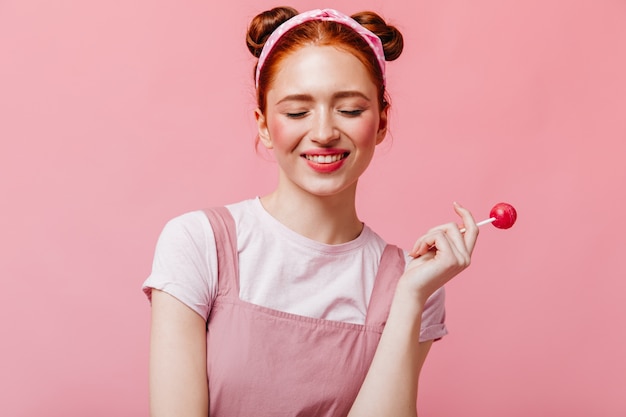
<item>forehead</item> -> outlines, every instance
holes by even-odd
[[[353,54],[345,50],[332,46],[318,46],[310,45],[298,49],[284,58],[277,67],[276,75],[268,92],[270,94],[275,90],[290,92],[294,90],[306,90],[310,92],[321,91],[331,89],[343,89],[360,90],[367,93],[376,92],[376,87],[372,77],[365,65]]]

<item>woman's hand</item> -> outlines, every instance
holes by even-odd
[[[422,314],[427,298],[470,264],[471,256],[478,234],[478,228],[470,212],[455,203],[453,208],[461,218],[466,231],[461,233],[459,226],[453,223],[442,225],[432,229],[417,241],[410,253],[414,258],[407,267],[398,284],[387,321],[368,373],[350,412],[349,416],[417,416],[416,406],[419,375],[431,345],[433,341],[419,342]]]
[[[414,258],[409,264],[399,284],[406,290],[413,291],[424,304],[429,296],[470,265],[471,257],[479,231],[473,217],[469,211],[454,202],[454,209],[463,221],[461,227],[454,223],[450,223],[438,226],[428,231],[425,235],[418,239],[409,254]],[[460,227],[465,228],[465,232],[461,233]]]

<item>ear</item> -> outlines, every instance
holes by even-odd
[[[267,124],[267,121],[261,110],[257,108],[255,111],[255,117],[257,124],[258,134],[260,142],[268,149],[272,149],[273,147]]]
[[[384,139],[386,135],[387,131],[388,123],[388,113],[389,107],[388,105],[380,111],[379,127],[377,132],[376,143],[377,145],[381,143]]]

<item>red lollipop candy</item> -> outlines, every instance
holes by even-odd
[[[514,207],[507,203],[502,202],[495,205],[491,210],[490,214],[490,218],[477,222],[477,226],[481,226],[492,222],[494,226],[501,229],[507,229],[513,226],[517,218],[517,213]],[[462,228],[460,232],[465,233],[465,228]]]
[[[512,227],[515,222],[517,217],[517,213],[514,207],[507,203],[502,202],[495,205],[491,210],[490,214],[490,218],[493,218],[493,224],[496,228],[505,229]]]

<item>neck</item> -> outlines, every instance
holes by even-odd
[[[275,218],[289,228],[310,239],[329,244],[337,244],[349,242],[359,236],[362,230],[363,226],[356,213],[355,202],[356,185],[336,195],[328,196],[320,196],[311,194],[301,189],[285,190],[284,186],[261,198],[261,202],[265,209]]]

